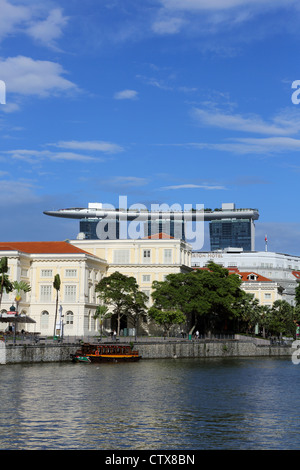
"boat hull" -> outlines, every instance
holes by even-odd
[[[76,354],[71,354],[71,358],[73,362],[84,362],[95,363],[114,362],[112,363],[121,362],[138,362],[141,358],[137,351],[132,350],[128,345],[113,344],[108,344],[94,345],[86,343],[81,346],[81,348],[74,353]]]
[[[114,362],[135,362],[139,361],[141,357],[139,356],[117,356],[110,355],[104,356],[100,356],[88,355],[90,356],[86,356],[89,358],[90,362],[95,363]]]

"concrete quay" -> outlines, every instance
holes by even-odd
[[[167,339],[164,341],[134,341],[134,348],[138,350],[143,359],[192,358],[210,358],[243,357],[275,357],[292,356],[293,350],[291,346],[276,346],[272,345],[267,341],[256,341],[254,338],[245,340],[236,339],[230,340],[184,340],[170,341]],[[74,354],[79,347],[79,343],[71,343],[7,344],[0,341],[0,365],[9,364],[63,362],[70,361],[70,354]]]

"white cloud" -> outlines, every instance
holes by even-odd
[[[114,178],[108,183],[111,183],[115,185],[126,186],[143,186],[147,184],[148,183],[147,179],[142,177],[128,176],[119,176]]]
[[[0,110],[4,112],[5,113],[10,113],[21,110],[20,109],[20,107],[18,103],[8,102],[10,103],[7,103],[3,106],[1,106]]]
[[[5,82],[7,94],[11,93],[15,93],[23,95],[34,95],[44,97],[57,93],[73,91],[78,90],[75,84],[63,77],[65,72],[61,65],[57,63],[49,61],[35,60],[29,57],[21,56],[5,58],[0,60],[1,79]]]
[[[16,5],[6,0],[0,0],[0,41],[7,37],[18,33],[28,35],[40,43],[53,47],[55,46],[54,40],[60,38],[64,29],[69,19],[63,15],[61,8],[53,8],[50,12],[46,12],[47,17],[45,19],[45,8],[37,8],[33,5],[28,6],[24,5]]]
[[[0,0],[0,40],[9,35],[15,32],[22,26],[20,25],[28,21],[31,17],[31,13],[29,8],[24,6],[11,4],[6,0]]]
[[[160,0],[162,5],[166,10],[177,11],[187,11],[191,12],[200,11],[198,12],[207,11],[221,11],[234,9],[242,7],[255,8],[257,7],[265,9],[266,7],[270,8],[275,7],[273,8],[281,7],[283,4],[282,0],[208,0]],[[284,4],[285,6],[298,4],[296,0],[285,0]]]
[[[283,112],[278,115],[269,123],[264,121],[260,116],[256,115],[244,116],[240,114],[234,114],[224,113],[218,110],[210,111],[197,108],[192,111],[192,113],[197,122],[202,125],[207,125],[224,129],[239,131],[244,131],[254,133],[272,135],[288,135],[298,133],[300,130],[300,113],[293,113]]]
[[[209,34],[213,36],[222,31],[231,31],[235,28],[244,25],[260,15],[267,15],[278,9],[289,14],[292,6],[294,14],[298,13],[299,7],[297,0],[254,0],[160,0],[160,8],[157,10],[156,15],[152,22],[152,29],[155,34],[175,34],[183,31],[191,37],[196,35],[204,37],[207,43]],[[266,32],[274,33],[274,25],[270,31],[264,20],[264,36]],[[256,30],[248,31],[247,36],[252,34],[259,35],[257,27]],[[277,25],[286,23],[285,18],[280,17]],[[245,38],[245,31],[243,31],[243,38]]]
[[[175,185],[167,186],[160,188],[160,190],[168,190],[187,189],[195,189],[214,190],[226,190],[226,187],[217,185],[206,185],[188,184],[183,184],[179,185]]]
[[[56,144],[48,144],[50,145],[54,145],[61,148],[77,150],[81,150],[98,151],[106,153],[118,153],[124,150],[121,146],[110,142],[102,141],[78,141],[72,140],[74,141],[61,141]]]
[[[160,34],[174,34],[179,32],[186,23],[186,21],[181,18],[175,17],[164,17],[166,18],[159,19],[154,22],[152,26],[152,29],[155,33]]]
[[[27,28],[27,33],[36,40],[52,46],[54,45],[54,40],[59,38],[62,34],[62,28],[66,25],[68,21],[67,17],[63,16],[62,11],[59,7],[50,11],[48,17],[44,20],[32,22],[34,23],[31,26]]]
[[[29,182],[10,180],[0,180],[0,206],[7,207],[7,205],[18,205],[26,203],[27,204],[31,204],[36,202],[40,199],[34,192],[34,186]]]
[[[114,98],[118,100],[131,99],[136,99],[138,95],[138,92],[134,90],[127,89],[122,91],[117,92],[114,94]]]
[[[228,139],[224,142],[218,143],[196,142],[184,144],[182,146],[197,148],[201,150],[205,149],[229,152],[239,154],[260,154],[264,155],[287,152],[300,152],[300,140],[298,139],[287,137],[266,137],[264,138],[244,138]]]
[[[77,161],[81,162],[90,161],[101,161],[101,159],[94,157],[88,155],[70,152],[57,152],[45,150],[38,151],[40,150],[16,149],[2,152],[2,155],[9,155],[11,158],[25,161],[29,163],[35,163],[44,160],[69,161]]]

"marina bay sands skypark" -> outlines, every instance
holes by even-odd
[[[149,237],[155,234],[164,233],[176,238],[186,239],[186,222],[209,222],[210,242],[211,250],[223,249],[229,247],[237,247],[242,248],[246,251],[254,251],[255,229],[254,221],[259,218],[258,209],[237,209],[234,203],[223,203],[220,209],[206,209],[201,205],[197,205],[196,209],[192,208],[177,211],[176,205],[166,208],[164,204],[151,206],[151,210],[145,209],[113,209],[103,207],[102,203],[89,203],[87,208],[68,208],[43,212],[49,216],[76,219],[80,220],[80,237],[87,239],[120,239],[120,223],[125,222],[138,221],[144,224],[144,237]],[[113,226],[114,230],[99,231],[99,221],[106,223],[109,228]]]

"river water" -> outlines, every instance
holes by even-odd
[[[293,364],[290,358],[246,358],[240,359],[231,358],[227,359],[191,359],[143,360],[137,363],[93,364],[58,363],[27,365],[5,365],[0,367],[1,378],[0,385],[1,408],[0,415],[0,450],[70,450],[74,449],[93,450],[149,450],[153,449],[198,450],[225,449],[229,450],[298,449],[300,445],[299,397],[300,393],[300,365]]]

